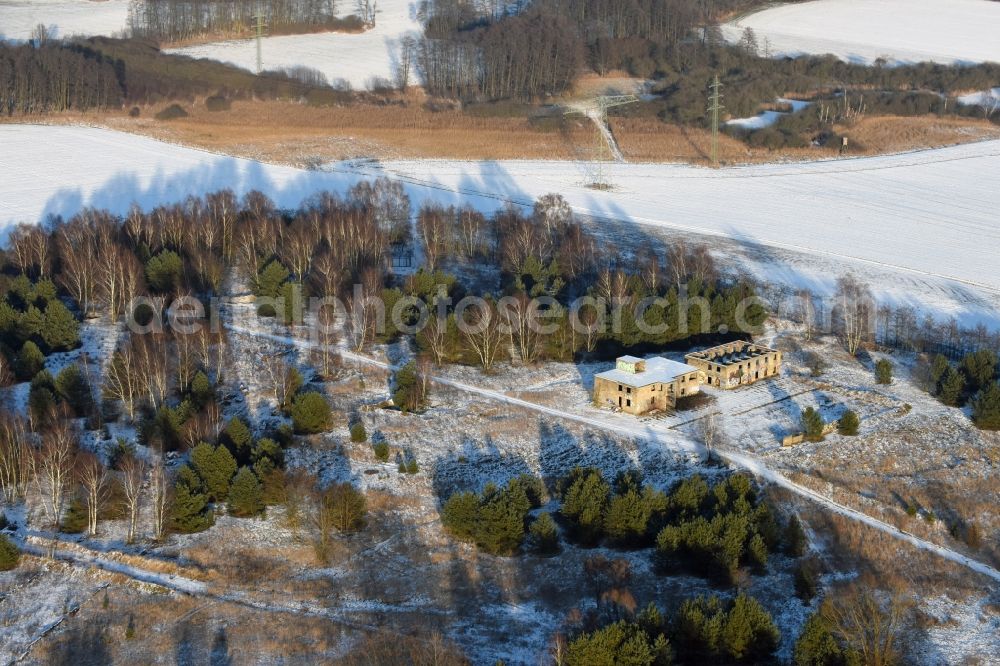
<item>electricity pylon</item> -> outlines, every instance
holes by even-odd
[[[596,143],[594,168],[595,172],[595,180],[594,185],[601,187],[606,186],[603,174],[603,164],[611,159],[622,162],[624,158],[614,141],[607,120],[607,110],[611,108],[625,105],[639,101],[637,95],[607,95],[572,103],[565,112],[566,115],[579,114],[586,116],[594,123],[596,132]]]
[[[714,166],[718,166],[718,139],[719,131],[720,113],[724,108],[721,103],[720,89],[722,85],[719,81],[718,75],[716,75],[713,82],[709,87],[711,91],[710,98],[710,105],[707,110],[711,113],[711,161]]]
[[[256,69],[258,75],[262,72],[262,40],[266,26],[264,13],[260,4],[258,4],[256,12],[253,17],[255,21],[256,43]]]

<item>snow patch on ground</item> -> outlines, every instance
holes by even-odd
[[[785,112],[769,110],[762,112],[755,116],[729,120],[724,124],[738,127],[748,130],[755,130],[768,127],[776,123],[779,119],[788,114]],[[780,98],[775,101],[780,104],[785,104],[791,106],[791,113],[795,113],[809,106],[809,102]]]
[[[374,79],[384,79],[394,83],[400,58],[402,40],[408,36],[418,38],[422,28],[417,18],[417,2],[409,0],[383,0],[377,3],[375,27],[361,33],[324,33],[267,37],[262,40],[262,57],[264,70],[282,70],[298,66],[305,66],[321,71],[332,85],[339,79],[346,81],[355,89],[367,88]],[[222,61],[250,70],[256,70],[256,40],[249,39],[211,43],[168,50],[167,52]],[[411,67],[411,85],[416,82],[416,67]]]
[[[882,57],[892,65],[929,61],[946,64],[957,63],[967,64],[1000,60],[1000,3],[983,0],[816,0],[811,2],[777,5],[736,19],[721,26],[725,39],[738,43],[747,27],[753,30],[761,53],[776,57],[831,54],[847,62],[869,64]]]
[[[5,39],[20,41],[28,40],[38,24],[46,24],[51,38],[63,38],[71,36],[110,36],[126,30],[129,0],[0,0],[0,40]]]

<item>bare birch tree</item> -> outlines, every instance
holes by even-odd
[[[108,470],[96,455],[89,452],[81,453],[81,458],[77,466],[78,478],[83,489],[88,518],[88,534],[96,536],[99,515],[110,494]]]
[[[127,543],[134,543],[138,532],[138,524],[141,507],[142,489],[146,473],[146,463],[136,455],[129,455],[122,463],[120,467],[122,475],[122,487],[126,509],[128,516],[128,524]]]

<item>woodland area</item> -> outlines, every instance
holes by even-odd
[[[269,0],[250,2],[239,0],[132,0],[129,8],[128,25],[131,35],[166,42],[178,41],[206,34],[233,36],[251,32],[259,13],[271,34],[282,34],[301,29],[317,29],[349,26],[359,30],[363,26],[357,18],[346,22],[338,19],[335,0]]]
[[[124,95],[120,78],[122,71],[119,63],[83,48],[52,43],[37,47],[29,45],[12,45],[0,42],[0,112],[7,115],[58,112],[73,110],[81,111],[119,107],[123,103]]]

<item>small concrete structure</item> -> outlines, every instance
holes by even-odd
[[[635,415],[655,410],[664,411],[674,407],[679,397],[699,392],[698,368],[672,360],[656,357],[645,360],[631,356],[621,356],[617,360],[615,369],[596,374],[594,382],[594,403],[599,406],[610,406]]]
[[[781,352],[759,345],[744,341],[736,341],[685,355],[687,363],[699,369],[699,379],[700,383],[719,388],[727,389],[749,384],[778,375],[782,359]]]

